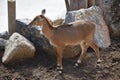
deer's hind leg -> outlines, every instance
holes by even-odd
[[[100,67],[100,63],[102,62],[100,58],[99,48],[93,41],[92,43],[91,41],[90,46],[95,52],[97,60],[97,66]]]
[[[89,46],[88,45],[85,41],[83,41],[80,43],[81,49],[81,53],[79,58],[75,64],[75,68],[76,67],[80,66],[78,65],[82,63],[84,58],[86,54],[86,52]]]

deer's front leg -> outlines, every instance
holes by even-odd
[[[57,69],[60,75],[61,74],[62,74],[63,67],[62,64],[62,57],[63,51],[63,47],[57,47]]]

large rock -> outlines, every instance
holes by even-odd
[[[6,45],[4,54],[2,58],[2,62],[6,64],[7,63],[12,62],[17,60],[21,60],[26,58],[30,58],[34,56],[35,48],[32,43],[25,38],[21,35],[17,33],[16,33],[12,34],[12,35],[7,42]]]
[[[9,39],[9,33],[7,31],[3,31],[5,32],[0,33],[0,38],[2,38],[6,40]]]
[[[104,18],[106,22],[110,29],[111,36],[114,37],[120,37],[120,0],[99,0],[98,6],[100,6],[101,10],[102,8]]]
[[[120,37],[120,0],[112,0],[113,4],[112,2],[111,9],[111,15],[109,16],[112,16],[111,22],[110,20],[109,22],[113,32],[112,37]]]
[[[4,51],[6,43],[6,40],[2,38],[0,38],[0,51]]]
[[[95,38],[95,42],[97,43],[99,47],[104,48],[108,47],[110,44],[111,43],[110,40],[109,34],[108,27],[105,22],[103,18],[102,13],[100,8],[96,6],[93,6],[87,9],[82,9],[74,11],[69,11],[66,16],[65,19],[64,23],[66,24],[67,23],[73,22],[79,20],[87,20],[95,22],[96,26]]]
[[[38,26],[33,26],[31,29],[30,26],[26,25],[31,21],[27,19],[25,20],[16,20],[16,31],[21,34],[23,35],[32,42],[33,42],[37,50],[44,51],[48,53],[53,55],[54,54],[55,56],[56,52],[56,49],[50,44],[48,39],[43,36],[45,35],[40,34],[41,30],[42,29]],[[80,53],[80,46],[76,46],[74,47],[70,46],[66,46],[64,50],[63,57],[66,58],[73,58]]]
[[[9,33],[7,31],[3,31],[5,32],[0,33],[0,51],[4,51],[6,43],[6,39],[7,41],[9,37]]]

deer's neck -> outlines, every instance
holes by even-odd
[[[54,29],[47,19],[45,17],[45,22],[44,22],[42,31],[46,38],[51,39],[51,37],[53,34],[53,29]]]

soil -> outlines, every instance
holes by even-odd
[[[42,52],[36,52],[36,54],[34,58],[27,60],[21,61],[14,63],[12,63],[8,65],[3,65],[0,60],[0,80],[120,80],[120,38],[119,38],[111,40],[113,41],[110,47],[105,49],[100,49],[101,57],[102,59],[101,68],[96,68],[96,58],[93,51],[88,51],[84,61],[82,65],[78,68],[73,68],[74,64],[78,58],[79,57],[77,57],[73,59],[63,59],[63,65],[64,69],[63,72],[65,72],[61,75],[59,75],[56,69],[56,57],[52,55],[49,55],[41,51]],[[1,55],[0,59],[2,57]]]

